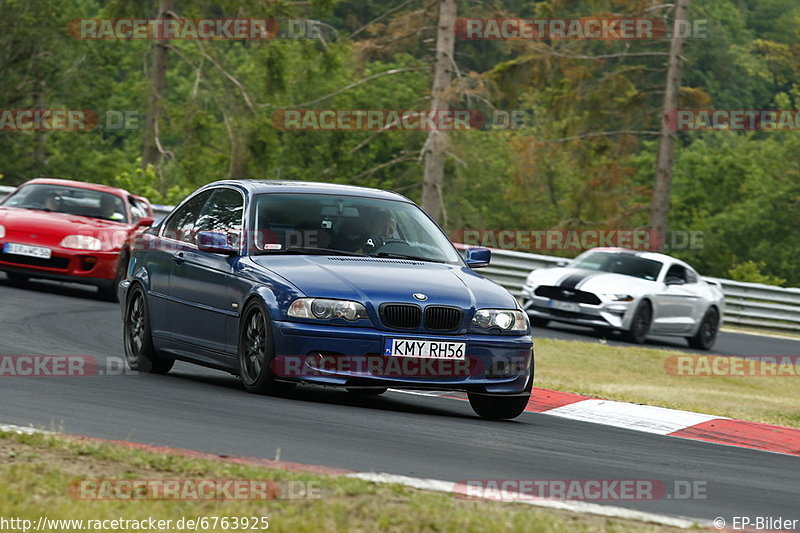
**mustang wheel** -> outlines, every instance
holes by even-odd
[[[652,305],[647,301],[643,301],[637,309],[632,320],[631,329],[623,333],[625,337],[628,341],[638,344],[644,343],[649,332],[652,321]]]
[[[691,347],[704,350],[710,350],[716,340],[719,330],[719,325],[720,319],[718,311],[714,308],[710,308],[706,313],[700,325],[696,334],[692,337],[687,337],[687,341]]]
[[[294,387],[293,383],[276,382],[275,375],[271,366],[274,359],[274,347],[272,335],[271,323],[265,308],[259,300],[253,300],[245,309],[241,319],[238,348],[240,369],[239,374],[240,380],[246,391],[258,394],[265,394],[281,392]]]
[[[163,374],[168,372],[174,364],[174,360],[162,357],[153,346],[149,318],[149,313],[143,289],[135,284],[129,295],[126,307],[124,323],[124,347],[127,365],[132,369],[146,372]]]

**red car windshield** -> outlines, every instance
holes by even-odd
[[[48,184],[30,184],[20,188],[9,196],[2,204],[3,206],[63,213],[107,220],[123,223],[128,223],[128,217],[123,199],[113,194],[83,188]]]

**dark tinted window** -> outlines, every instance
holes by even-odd
[[[214,191],[200,214],[195,227],[195,233],[201,231],[211,231],[228,234],[229,245],[238,246],[240,233],[242,228],[242,218],[244,206],[242,194],[236,190],[225,188],[213,190]]]
[[[148,211],[147,206],[143,203],[132,197],[129,197],[129,201],[131,216],[131,222],[134,224],[138,222],[142,217],[148,216]]]
[[[194,236],[196,232],[195,227],[198,218],[206,202],[211,195],[212,191],[204,191],[204,192],[192,198],[171,215],[164,228],[162,235],[165,237],[193,244],[195,243]]]
[[[656,280],[663,264],[658,261],[640,257],[632,253],[622,252],[598,252],[588,252],[575,259],[569,266],[575,268],[589,269],[632,276],[652,281]]]
[[[688,282],[688,275],[687,271],[683,266],[679,265],[672,265],[669,269],[665,277],[665,281],[671,278],[683,280],[684,284]]]

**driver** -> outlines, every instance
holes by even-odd
[[[47,210],[52,211],[61,211],[61,198],[56,191],[51,191],[47,193],[44,199],[44,206]]]
[[[381,247],[385,241],[398,238],[397,229],[397,222],[394,216],[391,212],[384,210],[380,210],[374,217],[371,226],[371,231],[373,236],[367,238],[361,249],[357,250],[358,253],[372,252]]]
[[[102,195],[100,202],[100,208],[101,216],[106,219],[116,221],[120,221],[123,217],[117,211],[117,203],[114,197],[107,195]]]

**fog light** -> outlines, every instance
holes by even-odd
[[[97,262],[97,258],[90,256],[86,257],[82,257],[82,270],[86,271],[90,270],[94,268]]]

